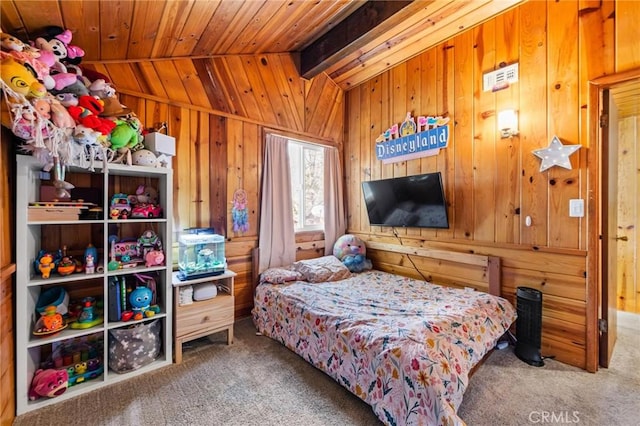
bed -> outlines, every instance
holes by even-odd
[[[278,341],[329,376],[370,405],[380,420],[387,425],[464,425],[457,413],[472,370],[495,345],[516,318],[515,308],[503,298],[470,288],[452,288],[377,270],[353,273],[339,269],[340,261],[331,255],[316,259],[297,262],[286,268],[272,268],[264,272],[255,290],[253,318],[258,332]],[[496,270],[487,256],[468,255],[473,264],[464,265],[484,270],[484,276],[495,287]]]

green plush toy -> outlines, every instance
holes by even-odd
[[[139,140],[138,136],[139,132],[131,123],[125,120],[118,120],[115,120],[117,126],[112,131],[109,138],[112,149],[117,150],[123,148],[132,148],[138,144]]]

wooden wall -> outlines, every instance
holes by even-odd
[[[588,139],[588,80],[640,66],[637,22],[640,17],[640,3],[628,1],[574,1],[549,2],[531,1],[460,34],[347,92],[345,150],[348,208],[348,231],[359,235],[365,240],[410,246],[440,248],[498,256],[502,259],[502,293],[513,302],[517,286],[532,287],[543,291],[543,355],[593,371],[597,366],[588,354],[586,315],[587,303],[588,218],[569,218],[569,199],[588,199],[593,183],[587,181],[587,153],[594,142]],[[391,229],[369,226],[360,187],[361,181],[433,172],[442,171],[451,225],[447,230],[398,229],[396,237]],[[375,158],[374,139],[392,124],[401,123],[408,111],[415,115],[448,115],[453,123],[449,146],[436,156],[384,165]],[[532,154],[533,150],[547,146],[555,134],[566,144],[579,144],[583,147],[571,157],[572,170],[555,167],[540,173],[540,160]],[[519,62],[519,81],[505,90],[482,92],[482,73]],[[371,254],[380,268],[416,275],[410,258],[393,252],[373,250]],[[519,136],[502,140],[497,131],[496,115],[499,111],[508,108],[519,110]],[[531,216],[532,226],[525,226],[525,216]]]
[[[248,315],[253,306],[251,251],[257,245],[259,220],[262,144],[265,129],[311,141],[341,147],[343,134],[343,91],[324,75],[308,81],[298,77],[292,58],[288,55],[275,54],[255,56],[231,56],[202,59],[187,59],[129,62],[92,63],[87,66],[105,74],[114,84],[120,95],[120,101],[134,110],[147,128],[161,122],[168,122],[168,133],[176,138],[177,154],[173,160],[174,176],[174,227],[176,231],[192,227],[213,227],[226,237],[226,256],[230,268],[238,273],[235,286],[236,317]],[[234,233],[230,215],[234,192],[243,188],[248,195],[249,229],[245,234]],[[323,247],[322,234],[309,234],[299,236],[298,258],[317,256]]]

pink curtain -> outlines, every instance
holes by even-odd
[[[324,179],[324,224],[325,246],[325,255],[333,254],[333,246],[336,240],[345,233],[346,227],[346,215],[344,203],[343,187],[342,168],[340,162],[339,151],[334,147],[325,147],[324,164],[326,173]]]
[[[291,186],[287,139],[273,134],[266,134],[266,141],[263,168],[262,194],[259,242],[260,254],[259,273],[271,267],[284,266],[294,262],[296,253],[294,224],[292,211]]]

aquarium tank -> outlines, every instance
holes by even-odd
[[[216,234],[210,228],[199,228],[197,229],[188,229],[182,232],[179,237],[179,258],[178,262],[179,270],[178,276],[181,280],[185,280],[221,274],[226,270],[225,245],[225,240],[223,236]]]

